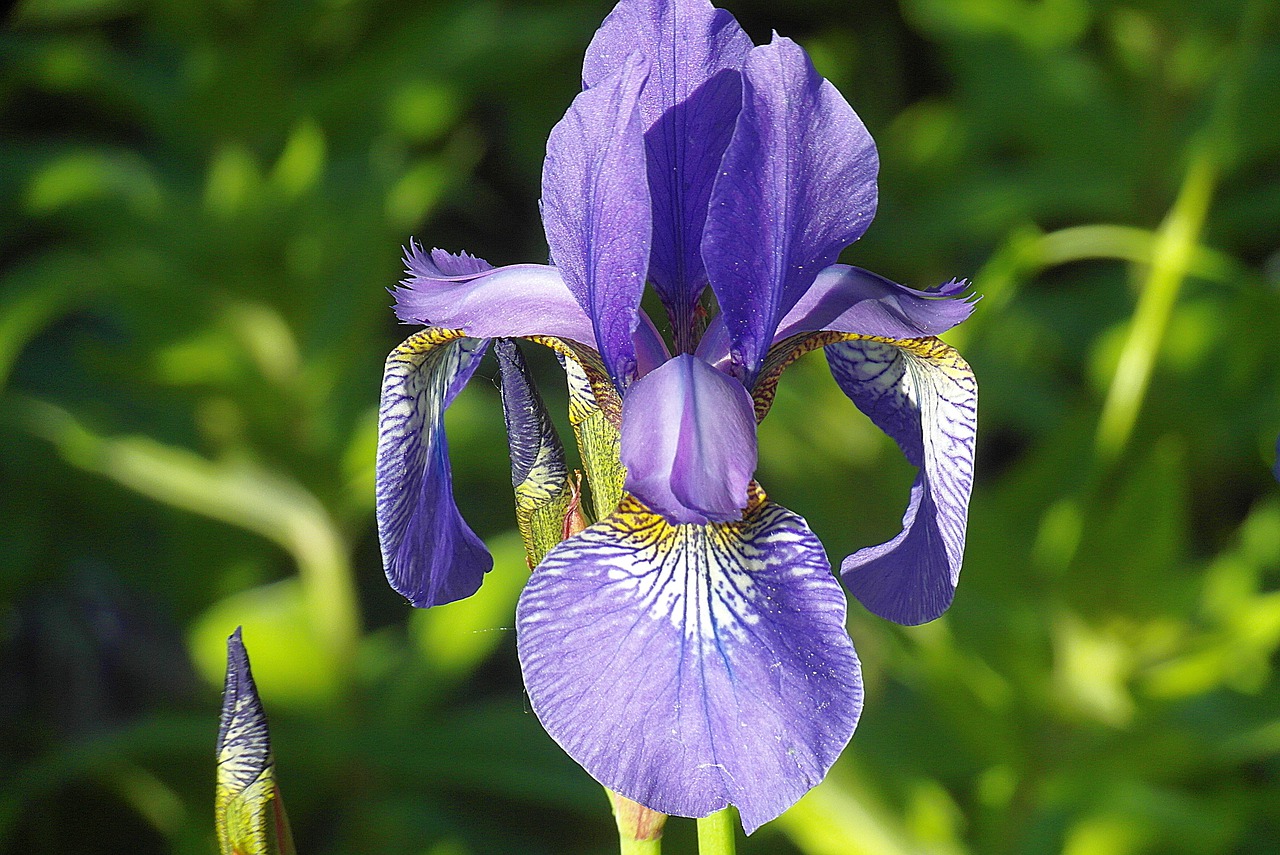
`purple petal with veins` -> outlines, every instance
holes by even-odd
[[[824,348],[835,380],[861,411],[898,443],[910,463],[920,468],[904,518],[902,532],[889,542],[860,550],[844,559],[841,572],[845,584],[864,606],[884,618],[910,626],[935,619],[950,606],[959,577],[965,541],[969,499],[972,488],[978,388],[969,366],[952,348],[935,339],[893,345],[868,341],[851,341]]]
[[[513,337],[547,335],[570,339],[594,347],[596,342],[592,323],[556,268],[545,265],[524,264],[495,268],[482,260],[465,254],[455,256],[438,249],[427,254],[415,243],[406,249],[406,277],[393,293],[396,299],[395,312],[402,321],[460,330],[475,338]]]
[[[651,238],[651,206],[646,173],[643,128],[637,100],[648,73],[647,63],[635,54],[612,76],[578,95],[562,120],[551,130],[542,179],[542,217],[552,258],[572,294],[591,319],[599,353],[619,389],[624,389],[636,375],[636,355],[632,336],[639,322],[638,313],[646,278]]]
[[[854,732],[862,701],[859,665],[845,626],[846,602],[818,541],[800,517],[767,500],[756,505],[741,523],[672,527],[631,497],[616,513],[557,546],[535,570],[517,608],[517,642],[530,704],[551,736],[598,781],[618,793],[663,813],[700,817],[734,803],[748,834],[783,811],[820,781]]]
[[[863,234],[875,212],[878,161],[873,142],[859,118],[830,83],[817,74],[804,51],[791,40],[775,36],[773,43],[753,49],[744,67],[743,106],[712,192],[702,249],[712,287],[719,302],[737,371],[750,385],[773,340],[779,322],[802,297],[820,271],[832,264],[843,248]]]
[[[475,371],[488,345],[488,339],[459,338],[456,333],[430,328],[411,337],[387,357],[379,416],[379,438],[376,462],[376,514],[385,572],[392,587],[420,608],[439,605],[468,597],[476,591],[493,563],[487,549],[462,518],[453,497],[452,477],[444,428],[444,412]]]
[[[708,281],[700,250],[710,193],[741,104],[740,69],[753,44],[731,15],[702,0],[622,0],[607,17],[587,50],[583,70],[584,85],[592,88],[617,71],[631,54],[639,51],[649,62],[650,76],[638,100],[644,128],[653,217],[653,239],[648,275],[672,319],[678,352],[692,351],[695,307]]]

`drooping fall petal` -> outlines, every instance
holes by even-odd
[[[845,627],[845,601],[820,544],[801,518],[757,494],[744,519],[738,523],[672,526],[634,498],[626,498],[618,512],[553,549],[532,576],[516,610],[519,652],[531,705],[550,735],[604,786],[659,812],[702,817],[729,804],[737,805],[748,833],[785,810],[822,778],[852,735],[863,700],[858,662]]]
[[[419,607],[438,605],[464,598],[477,591],[485,573],[492,568],[492,559],[484,545],[462,518],[453,497],[452,477],[444,428],[444,412],[475,371],[489,340],[462,337],[458,332],[429,328],[410,337],[387,357],[379,416],[379,439],[376,463],[376,513],[385,572],[393,588]]]
[[[840,573],[847,587],[864,606],[882,617],[903,624],[918,624],[934,619],[949,607],[958,581],[965,542],[969,498],[972,488],[978,388],[971,369],[955,350],[935,338],[894,342],[848,341],[825,348],[835,381],[857,406],[898,443],[909,461],[920,469],[912,490],[901,533],[887,543],[862,549],[844,559]]]
[[[539,563],[548,550],[563,539],[564,520],[572,498],[572,491],[563,447],[518,346],[511,339],[497,339],[494,344],[494,351],[500,365],[502,401],[512,464],[512,480],[515,496],[517,525],[525,545],[528,564],[532,567]]]

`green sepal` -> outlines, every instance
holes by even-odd
[[[565,519],[570,509],[573,493],[565,459],[564,449],[519,348],[511,339],[499,339],[494,341],[494,351],[500,364],[502,396],[511,454],[517,526],[524,544],[529,568],[535,567],[552,547],[564,538]]]
[[[602,519],[618,508],[623,496],[626,471],[620,460],[620,431],[599,404],[592,382],[582,364],[573,358],[561,357],[568,381],[569,399],[569,417],[590,488],[595,519]]]

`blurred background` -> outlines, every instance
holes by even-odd
[[[0,46],[0,850],[27,853],[212,853],[213,749],[227,635],[241,623],[271,722],[282,787],[301,854],[610,853],[616,846],[604,794],[542,732],[521,691],[512,610],[527,573],[514,522],[495,366],[487,365],[448,416],[459,503],[498,561],[477,598],[428,612],[412,611],[384,582],[374,528],[372,466],[382,359],[411,330],[394,323],[389,296],[408,237],[505,264],[546,258],[536,201],[545,136],[578,89],[579,61],[608,0],[210,0],[25,0],[6,15]],[[971,320],[948,336],[973,364],[982,388],[978,467],[964,577],[950,613],[922,628],[893,627],[851,603],[849,625],[865,668],[867,705],[857,735],[826,782],[740,849],[782,855],[1274,853],[1280,836],[1280,491],[1271,474],[1280,422],[1280,17],[1268,1],[1087,0],[739,0],[728,5],[758,43],[775,29],[802,42],[871,128],[882,158],[879,217],[843,259],[920,288],[962,276],[984,296]],[[835,559],[896,534],[913,472],[895,447],[846,401],[815,353],[789,370],[762,434],[761,481],[774,498],[806,516]],[[558,418],[566,397],[553,358],[526,347]],[[667,852],[693,852],[693,823],[671,821]]]

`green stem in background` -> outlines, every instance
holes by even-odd
[[[103,476],[158,501],[253,531],[279,544],[295,558],[310,617],[340,681],[348,678],[360,632],[361,620],[347,544],[326,509],[312,493],[286,475],[266,469],[247,459],[212,461],[183,448],[165,445],[143,436],[106,437],[93,433],[65,410],[53,404],[31,399],[16,399],[29,431],[52,442],[67,463]]]
[[[1270,4],[1254,0],[1242,16],[1236,50],[1224,69],[1208,122],[1190,148],[1189,163],[1176,199],[1156,234],[1149,271],[1099,421],[1095,442],[1098,470],[1105,470],[1121,456],[1132,434],[1183,281],[1195,265],[1197,249],[1222,164],[1230,158],[1245,71],[1254,63]]]
[[[731,806],[708,816],[697,820],[698,850],[700,855],[734,855],[735,848],[737,821],[736,811]]]
[[[614,815],[619,835],[620,855],[658,855],[661,851],[661,839],[667,816],[606,789]]]
[[[1154,365],[1171,318],[1182,284],[1188,273],[1208,211],[1217,177],[1217,166],[1211,145],[1203,145],[1195,152],[1176,200],[1157,233],[1150,269],[1141,293],[1132,324],[1103,407],[1095,437],[1095,448],[1100,464],[1105,468],[1119,458],[1129,441],[1149,385]]]

